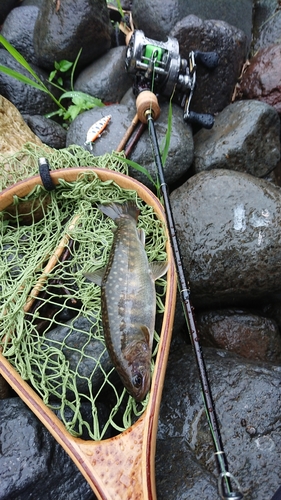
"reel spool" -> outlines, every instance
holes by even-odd
[[[134,76],[134,81],[133,90],[135,95],[147,90],[170,98],[175,89],[183,94],[184,120],[188,122],[199,124],[205,128],[212,128],[214,121],[212,115],[206,114],[200,114],[190,111],[190,103],[196,84],[196,67],[197,63],[204,65],[208,70],[214,69],[218,63],[218,56],[216,52],[210,52],[190,51],[188,60],[181,58],[179,51],[179,44],[176,38],[168,37],[167,42],[163,42],[157,41],[147,38],[141,30],[135,30],[132,35],[129,41],[125,61],[125,66],[128,73]]]

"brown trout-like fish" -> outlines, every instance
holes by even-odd
[[[144,247],[145,238],[143,230],[136,229],[139,210],[133,201],[122,204],[113,203],[99,206],[100,210],[115,221],[117,228],[114,233],[114,239],[107,266],[102,273],[86,274],[88,278],[101,286],[102,319],[106,345],[113,364],[128,392],[138,401],[142,401],[150,389],[151,377],[151,362],[156,310],[156,303],[155,280],[166,273],[168,266],[167,262],[157,262],[149,263]]]

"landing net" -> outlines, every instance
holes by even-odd
[[[137,195],[136,191],[122,189],[112,181],[101,181],[95,173],[88,172],[80,175],[77,181],[69,183],[62,179],[54,191],[48,192],[39,185],[27,196],[21,199],[14,197],[14,205],[0,214],[0,349],[24,380],[28,381],[43,400],[59,417],[72,435],[97,440],[109,437],[128,428],[145,411],[149,396],[142,403],[138,403],[127,393],[110,361],[105,345],[101,319],[100,288],[85,278],[84,273],[92,272],[105,266],[112,245],[114,221],[99,212],[97,204],[113,201],[120,203],[133,199],[141,210],[137,227],[144,229],[146,236],[146,250],[149,261],[166,260],[166,239],[163,225],[154,214],[153,208],[145,204]],[[77,154],[74,161],[68,149],[42,155],[48,158],[52,168],[77,166]],[[96,167],[104,166],[125,172],[126,168],[121,160],[110,155],[96,158],[86,152]],[[164,311],[165,279],[161,279],[156,282],[157,298],[157,324],[161,324],[161,317]],[[15,182],[17,158],[11,157],[9,166],[7,157],[0,173],[10,182]],[[35,159],[34,166],[28,166],[28,176],[37,173],[38,151],[30,150]],[[152,367],[157,351],[159,338],[156,331]]]

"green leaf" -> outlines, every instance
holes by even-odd
[[[24,75],[10,68],[0,65],[0,71],[26,84],[28,84],[44,92],[48,93],[47,89],[41,84],[38,83]]]
[[[118,155],[113,152],[112,154],[121,161],[123,161],[133,168],[144,174],[155,187],[157,187],[157,184],[156,184],[148,170],[144,167],[133,161],[128,159],[129,158],[122,158]]]
[[[74,62],[71,72],[71,77],[70,82],[71,90],[74,91],[74,75],[78,61],[80,57],[82,51],[82,47],[81,47]]]
[[[61,87],[63,84],[63,80],[60,76],[57,80],[57,82]]]
[[[103,107],[104,105],[101,100],[90,95],[79,91],[69,91],[64,93],[63,93],[60,98],[60,100],[65,98],[78,99],[82,99],[82,97],[84,101],[92,104],[95,106]]]
[[[58,110],[48,113],[47,112],[44,116],[47,118],[50,118],[57,115],[58,116],[63,116],[65,112],[63,109],[59,108]]]
[[[53,80],[57,72],[56,70],[53,70],[50,74],[48,79],[50,83],[52,80]]]
[[[66,72],[67,71],[72,67],[73,64],[74,63],[66,60],[63,60],[58,63],[59,67],[56,69],[58,69],[62,72]]]
[[[6,49],[14,58],[17,62],[23,66],[37,81],[41,83],[42,87],[44,85],[43,84],[40,79],[28,63],[24,58],[7,40],[0,34],[0,42]]]
[[[73,121],[78,115],[81,111],[81,107],[73,105],[70,105],[67,110],[65,114],[64,115],[64,119],[70,119]]]
[[[168,124],[167,131],[165,137],[165,141],[164,148],[163,148],[161,156],[163,165],[165,165],[165,164],[168,154],[170,143],[172,127],[172,102],[170,99],[169,105],[168,120]]]

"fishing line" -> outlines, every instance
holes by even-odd
[[[242,500],[243,496],[236,480],[234,481],[238,488],[238,491],[232,491],[231,482],[233,475],[229,473],[227,459],[224,451],[215,408],[212,396],[211,389],[195,323],[192,308],[189,297],[190,293],[186,282],[181,255],[178,243],[173,216],[170,203],[167,184],[165,180],[160,152],[154,122],[153,111],[149,105],[145,114],[148,125],[148,129],[153,151],[154,160],[157,168],[167,221],[167,225],[177,271],[179,289],[185,317],[189,332],[199,371],[201,385],[204,404],[214,444],[216,461],[218,469],[220,473],[219,480],[219,494],[223,500],[229,499]]]

